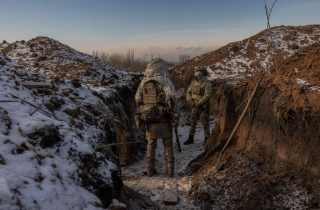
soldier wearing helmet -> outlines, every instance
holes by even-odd
[[[197,121],[201,118],[203,129],[204,127],[204,144],[206,143],[207,139],[210,135],[209,118],[209,113],[210,103],[209,101],[212,94],[212,87],[211,82],[207,80],[206,76],[208,75],[207,69],[202,66],[195,68],[195,78],[191,82],[186,92],[187,101],[192,108],[191,115],[191,126],[189,132],[189,136],[188,140],[183,143],[186,145],[194,143],[194,133],[195,135]]]
[[[138,117],[142,119],[145,124],[142,129],[146,128],[146,137],[148,142],[147,147],[147,175],[152,176],[156,173],[155,164],[155,150],[157,146],[157,139],[163,139],[165,157],[167,169],[167,173],[169,177],[173,177],[174,173],[174,161],[172,137],[172,123],[171,114],[176,112],[175,103],[176,92],[172,82],[169,77],[166,65],[164,59],[156,58],[151,61],[147,66],[144,77],[139,86],[135,96],[135,100],[140,112]]]

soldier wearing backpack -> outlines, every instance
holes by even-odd
[[[172,114],[176,113],[175,106],[175,101],[176,93],[172,82],[169,77],[166,65],[164,59],[156,58],[149,63],[145,71],[145,75],[139,86],[135,96],[135,101],[140,111],[139,118],[146,124],[141,127],[146,127],[146,137],[148,142],[147,147],[147,175],[152,176],[156,173],[155,164],[155,150],[157,146],[157,139],[163,139],[165,157],[167,169],[167,173],[169,177],[173,177],[174,173],[174,161],[172,137]]]
[[[206,76],[208,75],[207,69],[202,66],[195,69],[195,78],[191,82],[186,92],[187,101],[192,108],[191,115],[191,126],[189,132],[189,136],[188,140],[184,142],[184,145],[193,144],[194,142],[194,133],[195,135],[197,121],[201,118],[203,129],[204,127],[204,144],[206,143],[207,139],[210,135],[209,118],[209,111],[210,105],[209,101],[212,94],[212,87],[211,82],[207,80]]]

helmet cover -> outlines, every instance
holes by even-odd
[[[160,58],[155,58],[149,63],[148,64],[145,71],[145,77],[165,76],[165,77],[169,76],[166,64],[164,60]]]
[[[208,75],[208,71],[207,70],[204,66],[200,66],[195,68],[195,72],[199,71],[203,72],[204,76],[207,76]]]

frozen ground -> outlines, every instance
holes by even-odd
[[[177,129],[180,136],[181,153],[177,152],[176,145],[174,149],[175,161],[175,173],[174,177],[177,179],[178,191],[178,204],[174,205],[165,205],[163,202],[164,184],[169,179],[166,175],[166,167],[164,155],[164,150],[162,140],[158,138],[158,146],[156,150],[156,168],[158,172],[155,176],[149,177],[143,174],[146,170],[146,154],[143,159],[128,166],[122,168],[122,175],[124,184],[130,187],[137,192],[148,197],[153,201],[159,205],[161,209],[201,209],[198,207],[193,205],[187,198],[188,192],[191,186],[193,176],[189,176],[184,173],[183,172],[189,162],[203,152],[204,148],[203,144],[204,140],[202,124],[198,121],[196,134],[194,135],[195,143],[190,145],[182,145],[188,138],[188,133],[190,126],[186,125]],[[214,120],[211,120],[210,129],[214,126]],[[172,142],[176,143],[175,135]],[[178,174],[184,174],[181,176]]]

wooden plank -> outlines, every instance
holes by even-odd
[[[20,100],[4,100],[0,99],[0,102],[20,102]]]
[[[36,89],[38,92],[39,93],[46,92],[44,93],[52,94],[53,89],[39,88],[30,88],[32,89]]]
[[[51,83],[37,82],[21,82],[21,84],[25,87],[29,89],[36,89],[40,94],[43,93],[48,94],[52,94],[53,88],[52,90],[53,85]]]
[[[37,89],[38,91],[49,91],[52,92],[52,89],[49,88],[38,88],[38,87],[30,88],[30,89]],[[29,89],[29,88],[28,88]]]
[[[178,203],[178,195],[177,180],[174,178],[169,178],[169,179],[165,181],[165,184],[163,201],[165,204],[169,204],[174,205]]]
[[[38,108],[38,106],[31,103],[15,95],[11,93],[10,93],[13,97],[19,99],[24,102],[34,107]],[[60,121],[63,121],[58,118],[53,114],[49,112],[44,110],[44,109],[41,108],[39,109],[47,114],[52,116],[56,119]]]
[[[29,89],[36,88],[52,88],[52,84],[51,83],[37,82],[21,82],[22,85]]]

